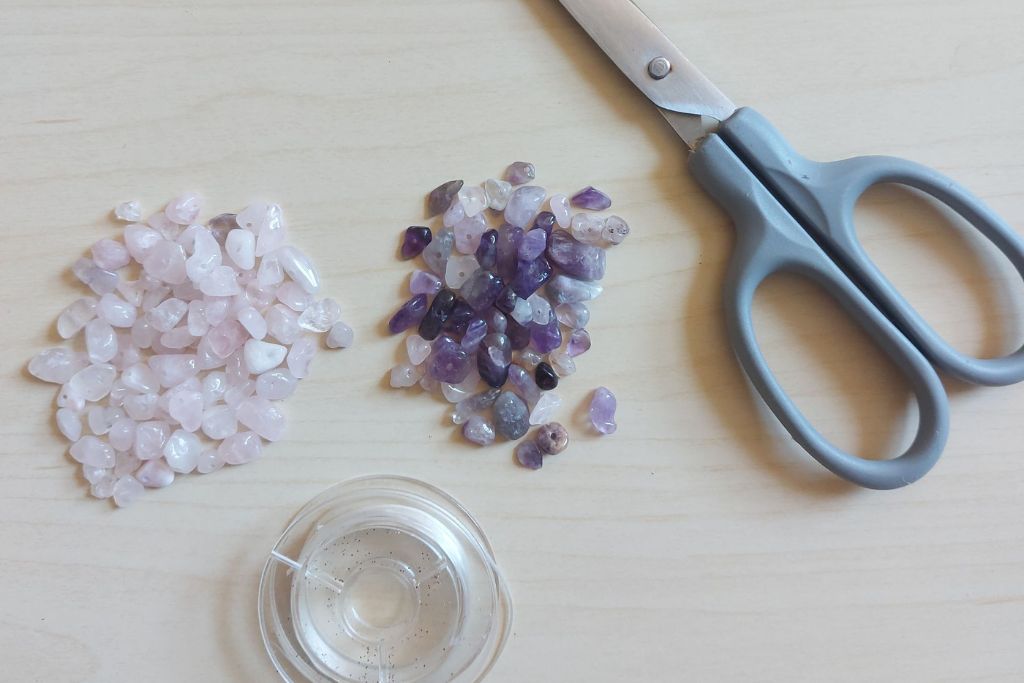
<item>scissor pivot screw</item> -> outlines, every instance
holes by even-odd
[[[651,77],[656,80],[661,80],[668,76],[672,69],[672,66],[668,59],[661,57],[657,57],[650,62],[648,66],[648,72]]]

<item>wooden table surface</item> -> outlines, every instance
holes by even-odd
[[[1019,681],[1024,679],[1024,386],[987,390],[947,381],[952,403],[951,435],[945,455],[930,475],[907,489],[882,494],[847,487],[808,459],[765,411],[734,362],[724,331],[720,291],[735,235],[727,220],[687,175],[680,141],[553,0],[392,0],[377,2],[0,0],[0,204],[3,210],[0,442],[0,678],[12,681],[274,681],[257,629],[255,590],[266,553],[295,509],[326,486],[361,474],[390,473],[422,478],[451,492],[478,516],[508,577],[516,604],[513,634],[489,681]],[[81,292],[68,267],[94,240],[117,233],[108,211],[116,202],[138,197],[148,209],[190,188],[202,192],[210,212],[228,211],[260,198],[282,203],[296,244],[315,255],[326,285],[359,335],[356,349],[318,356],[313,374],[288,403],[290,434],[255,464],[180,480],[123,511],[90,498],[52,421],[54,387],[33,381],[23,368],[33,353],[54,343],[56,313]],[[643,0],[645,9],[728,95],[758,107],[809,157],[827,159],[870,153],[897,154],[934,166],[972,188],[1019,229],[1024,228],[1024,4],[1013,0],[890,0]],[[434,398],[387,389],[385,375],[401,353],[381,324],[401,300],[408,266],[394,257],[398,231],[422,218],[423,193],[451,176],[483,181],[517,158],[537,163],[541,185],[566,192],[592,182],[608,191],[635,234],[610,255],[607,294],[593,305],[594,347],[562,390],[575,445],[534,474],[513,465],[510,446],[470,449],[443,422],[446,407]],[[777,374],[815,424],[840,445],[874,455],[895,455],[913,434],[916,409],[900,376],[821,292],[795,278],[780,277],[758,294],[757,331]],[[1021,282],[992,251],[933,204],[894,187],[868,193],[857,215],[864,246],[907,297],[958,349],[991,356],[1016,348],[1024,334]],[[577,428],[578,407],[599,384],[611,387],[620,398],[620,433],[600,440]]]

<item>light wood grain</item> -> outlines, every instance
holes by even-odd
[[[294,509],[327,485],[364,473],[396,473],[425,479],[453,493],[480,518],[509,577],[517,608],[513,635],[491,681],[1018,681],[1024,679],[1024,456],[1024,386],[983,390],[952,383],[952,435],[945,457],[926,479],[903,491],[876,494],[844,486],[798,451],[752,395],[727,346],[719,300],[733,229],[685,173],[685,154],[672,133],[552,0],[221,1],[205,3],[0,0],[0,204],[3,214],[0,434],[0,679],[17,681],[273,681],[256,626],[256,585],[265,554]],[[314,375],[290,402],[291,434],[254,465],[186,479],[122,512],[88,498],[52,422],[53,388],[32,382],[22,368],[35,349],[54,342],[53,319],[79,291],[67,273],[71,261],[94,241],[115,231],[106,211],[118,201],[138,197],[148,208],[184,189],[199,189],[213,210],[230,210],[258,197],[282,202],[296,242],[311,253],[358,334],[358,348],[317,358]],[[474,451],[443,426],[444,405],[419,395],[390,392],[382,378],[399,353],[380,325],[400,299],[408,267],[393,258],[398,231],[421,217],[423,191],[450,177],[485,179],[520,157],[537,163],[545,186],[569,192],[591,181],[609,191],[636,234],[611,255],[607,295],[594,306],[594,346],[562,393],[574,410],[594,386],[608,385],[621,397],[620,432],[604,441],[576,432],[575,446],[536,474],[515,468],[507,446]],[[1018,228],[1024,225],[1024,4],[1013,0],[889,0],[643,0],[651,15],[735,101],[757,106],[812,158],[888,152],[933,165],[974,189]],[[816,424],[843,446],[892,455],[912,431],[914,412],[900,379],[858,331],[815,289],[783,277],[759,295],[758,334],[781,379]],[[967,232],[949,227],[940,211],[902,191],[882,188],[865,197],[859,216],[864,245],[912,302],[960,349],[992,355],[1017,346],[1024,330],[1021,282]]]

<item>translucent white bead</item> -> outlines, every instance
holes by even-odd
[[[315,294],[319,291],[320,283],[320,277],[318,271],[310,260],[303,252],[292,246],[285,246],[273,251],[279,261],[284,273],[310,294]]]
[[[229,406],[225,405],[221,405],[209,408],[203,413],[202,428],[203,433],[210,438],[216,440],[221,440],[230,436],[237,432],[237,420],[235,416],[235,410]]]
[[[485,210],[488,205],[488,197],[483,188],[479,186],[470,186],[466,185],[458,192],[459,200],[462,202],[466,217],[471,218],[476,216]]]
[[[193,432],[199,429],[203,423],[204,413],[204,405],[203,396],[200,391],[177,391],[170,397],[168,408],[168,414],[181,425],[186,432]]]
[[[219,454],[227,464],[238,465],[249,463],[260,457],[262,449],[262,443],[259,436],[253,432],[245,431],[234,435],[225,439],[218,448]]]
[[[201,443],[196,435],[181,429],[177,429],[169,436],[163,448],[163,456],[170,468],[179,473],[188,473],[195,470],[201,449]]]
[[[153,245],[149,250],[143,262],[144,271],[153,277],[170,284],[181,284],[187,279],[184,249],[178,243],[164,239]]]
[[[63,435],[70,441],[74,442],[81,438],[83,429],[81,418],[77,413],[66,408],[61,408],[56,411],[56,420],[58,428]]]
[[[115,464],[115,452],[111,446],[95,436],[88,435],[82,437],[71,446],[70,453],[73,458],[80,463],[102,468],[113,468]]]
[[[549,362],[557,374],[561,377],[566,377],[575,373],[576,369],[575,361],[565,350],[560,349],[549,353]]]
[[[289,281],[281,285],[276,291],[276,297],[279,301],[293,310],[299,312],[303,311],[315,301],[314,297],[294,282]]]
[[[199,457],[196,471],[202,474],[208,474],[216,471],[220,469],[225,465],[224,457],[220,450],[215,448],[210,448],[202,452]]]
[[[298,379],[293,376],[288,370],[278,369],[261,374],[256,381],[256,394],[262,398],[269,400],[284,400],[293,394],[298,383]]]
[[[136,501],[143,494],[144,489],[141,483],[131,475],[118,478],[112,490],[112,496],[115,503],[118,507],[125,507]]]
[[[233,296],[241,292],[241,288],[238,282],[238,274],[231,266],[222,265],[214,268],[210,274],[202,279],[199,283],[199,288],[202,293],[208,296],[217,297],[224,297]]]
[[[629,235],[631,231],[627,222],[618,216],[611,216],[606,221],[602,233],[603,239],[613,245],[621,244]]]
[[[124,403],[124,408],[131,419],[138,421],[142,421],[151,420],[155,415],[159,397],[156,393],[148,393],[139,395],[130,395],[125,398]]]
[[[216,356],[225,359],[244,345],[249,338],[248,334],[237,320],[230,319],[212,328],[203,340],[209,342],[209,348]]]
[[[204,314],[210,326],[217,326],[224,322],[227,318],[231,310],[232,302],[231,298],[215,297],[207,297],[204,301],[205,307]]]
[[[161,459],[145,462],[142,467],[134,474],[138,481],[146,488],[164,488],[172,484],[175,477],[175,473],[165,461]]]
[[[142,301],[140,306],[143,311],[147,313],[165,300],[171,292],[170,288],[159,284],[158,286],[147,288],[143,294]]]
[[[556,194],[551,197],[549,203],[551,212],[555,217],[557,224],[564,229],[569,228],[571,224],[571,217],[570,202],[567,196],[563,194]]]
[[[553,314],[552,308],[548,300],[538,293],[529,297],[528,301],[531,306],[532,314],[532,322],[541,325],[547,325],[550,321]]]
[[[98,303],[97,299],[90,297],[86,297],[77,300],[62,311],[57,320],[57,332],[64,339],[69,339],[79,332],[95,316]]]
[[[244,361],[249,372],[253,374],[261,374],[278,366],[284,361],[288,353],[288,349],[284,346],[254,339],[250,339],[244,345]]]
[[[99,401],[109,393],[117,374],[116,368],[108,364],[94,364],[80,370],[69,379],[66,386],[70,394],[86,401]]]
[[[225,243],[225,252],[236,266],[243,271],[251,270],[255,265],[256,236],[250,231],[242,229],[234,229],[228,233]]]
[[[305,330],[317,333],[327,332],[341,317],[341,307],[334,299],[326,298],[306,308],[300,315],[298,319],[299,326]]]
[[[419,334],[413,334],[406,338],[406,348],[408,357],[412,365],[417,366],[425,362],[432,352],[432,343],[424,339]]]
[[[134,442],[136,427],[136,423],[133,419],[127,418],[122,418],[113,422],[108,433],[108,439],[112,447],[118,451],[128,451],[132,446]]]
[[[556,394],[552,392],[545,392],[539,398],[530,415],[530,425],[543,425],[549,423],[557,412],[564,405],[562,399]]]
[[[114,210],[115,217],[119,220],[123,221],[132,222],[140,220],[142,215],[141,206],[138,201],[126,201],[116,206]]]
[[[533,317],[533,313],[532,306],[528,299],[523,299],[521,298],[517,300],[514,308],[510,315],[514,320],[522,325],[526,325],[532,321]]]
[[[197,219],[202,206],[202,200],[199,195],[193,192],[188,192],[170,201],[165,208],[164,213],[167,218],[174,223],[180,225],[187,225],[192,223]]]
[[[337,322],[331,328],[325,341],[328,348],[337,349],[342,349],[351,347],[354,343],[354,331],[350,326],[343,322]]]
[[[202,379],[202,390],[205,406],[209,407],[221,401],[227,388],[227,382],[226,373],[219,371],[211,371]]]
[[[115,291],[120,282],[119,274],[101,268],[88,259],[82,258],[77,260],[72,268],[73,273],[96,294],[100,295]]]
[[[484,185],[484,189],[487,197],[489,208],[498,211],[504,211],[512,194],[513,186],[507,181],[492,178],[486,181]]]
[[[90,321],[85,327],[85,338],[87,351],[90,361],[97,364],[106,363],[114,358],[118,350],[117,338],[113,328],[104,320],[97,318]]]
[[[151,460],[163,456],[163,448],[172,431],[168,423],[160,420],[152,420],[139,423],[136,428],[133,452],[140,460]]]
[[[390,385],[394,388],[407,388],[417,385],[425,373],[425,369],[423,365],[413,365],[406,363],[401,363],[392,369],[390,375]]]
[[[281,283],[284,279],[284,272],[280,262],[273,251],[262,258],[257,273],[257,282],[260,286],[267,287]]]
[[[137,317],[137,312],[136,307],[130,304],[120,297],[113,293],[103,294],[99,301],[97,309],[100,316],[109,324],[114,327],[123,328],[130,328],[134,323]]]
[[[55,347],[41,352],[31,359],[28,365],[29,373],[42,381],[60,384],[66,383],[77,373],[86,367],[88,362],[85,356],[63,347]]]
[[[152,356],[148,361],[149,366],[155,373],[161,385],[165,387],[176,386],[199,373],[195,354],[162,354]]]
[[[316,343],[311,337],[303,337],[294,342],[287,356],[287,365],[292,375],[299,379],[303,379],[308,376],[309,368],[316,351]]]
[[[225,367],[226,376],[228,385],[237,385],[243,383],[249,379],[250,373],[244,359],[244,346],[242,350],[234,352],[227,360]]]
[[[95,497],[101,499],[108,499],[113,495],[113,491],[117,481],[112,475],[108,473],[92,484],[90,488],[90,494]],[[104,471],[109,472],[109,470]]]
[[[453,255],[447,262],[445,277],[445,281],[449,288],[455,289],[459,289],[479,267],[479,263],[474,256],[464,255]]]
[[[103,239],[94,244],[91,249],[91,252],[94,263],[99,267],[106,270],[111,271],[117,270],[126,266],[130,263],[131,257],[127,249],[124,244],[110,239]]]
[[[152,248],[164,238],[160,234],[148,226],[141,224],[133,224],[126,227],[124,231],[124,238],[125,244],[132,258],[142,264]]]
[[[238,310],[236,315],[239,322],[250,336],[255,340],[263,340],[267,333],[268,329],[266,321],[256,308],[252,306],[246,306]]]
[[[578,213],[571,219],[571,232],[574,238],[582,243],[591,244],[595,244],[599,242],[603,239],[603,233],[605,225],[605,220],[593,214],[582,213]]]
[[[298,315],[284,305],[274,304],[265,315],[268,326],[268,334],[281,343],[286,345],[294,343],[301,333],[301,329],[298,324]]]

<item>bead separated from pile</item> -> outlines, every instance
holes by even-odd
[[[128,222],[121,241],[103,238],[92,247],[91,257],[77,260],[72,271],[95,295],[76,300],[59,315],[56,327],[61,338],[84,342],[85,353],[60,346],[42,351],[28,363],[29,373],[44,381],[60,384],[56,421],[96,498],[112,498],[119,507],[133,502],[147,489],[170,486],[176,476],[196,471],[204,474],[253,461],[262,455],[263,443],[282,439],[287,421],[279,403],[293,393],[299,380],[307,376],[318,345],[314,335],[325,333],[328,348],[346,348],[354,342],[354,331],[341,320],[341,307],[331,299],[316,300],[321,278],[311,260],[302,251],[286,244],[287,229],[279,206],[255,203],[238,214],[222,214],[203,224],[196,222],[202,207],[201,197],[191,192],[170,201],[165,209],[141,223],[142,211],[138,201],[117,205],[114,216]]]

